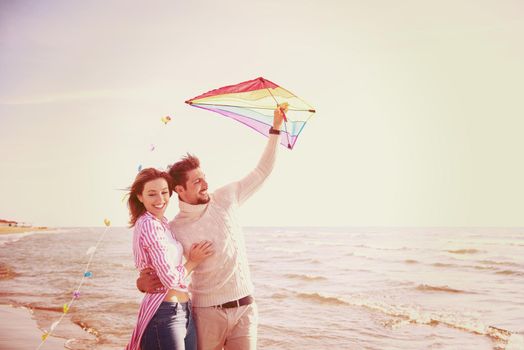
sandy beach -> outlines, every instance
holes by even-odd
[[[31,349],[36,349],[41,342],[41,338],[42,332],[38,329],[36,321],[32,318],[32,314],[30,310],[25,308],[17,308],[6,305],[0,305],[0,349],[22,350]],[[60,349],[64,348],[65,339],[49,337],[40,349]]]
[[[16,227],[4,226],[0,226],[0,234],[6,234],[21,233],[39,231],[44,231],[48,229],[47,227]]]

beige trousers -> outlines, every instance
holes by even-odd
[[[193,308],[193,315],[197,331],[198,346],[198,350],[256,350],[257,344],[258,309],[255,302],[251,304],[234,308],[196,307]]]

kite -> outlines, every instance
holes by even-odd
[[[171,121],[171,117],[169,116],[165,116],[161,118],[161,120],[166,126],[167,124],[167,123]]]
[[[269,131],[273,121],[273,113],[276,108],[280,108],[284,113],[284,122],[280,130],[283,135],[281,139],[281,144],[292,150],[298,137],[308,120],[315,113],[315,109],[307,103],[289,91],[262,77],[255,79],[232,85],[219,88],[185,101],[189,105],[221,114],[244,124],[264,135],[269,137]]]

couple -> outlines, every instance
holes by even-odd
[[[267,146],[256,168],[243,179],[220,188],[212,194],[208,194],[205,176],[196,157],[189,155],[171,166],[168,173],[151,168],[142,170],[137,176],[131,188],[128,202],[131,226],[134,227],[133,246],[136,267],[142,272],[137,283],[138,288],[146,293],[140,306],[137,323],[127,350],[175,349],[198,350],[235,350],[256,349],[258,311],[252,295],[254,287],[251,280],[242,230],[235,219],[236,209],[260,187],[272,170],[275,160],[280,131],[287,105],[283,104],[276,108]],[[180,211],[169,224],[164,214],[173,190],[178,195]],[[191,273],[191,281],[188,287],[186,281]]]

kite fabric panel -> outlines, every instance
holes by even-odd
[[[264,135],[269,137],[269,130],[273,123],[273,112],[280,105],[287,103],[288,107],[281,129],[281,144],[290,149],[294,147],[298,137],[308,120],[316,112],[313,107],[289,91],[266,79],[260,77],[255,79],[213,90],[186,101],[186,103],[192,106],[215,112],[244,124]]]

